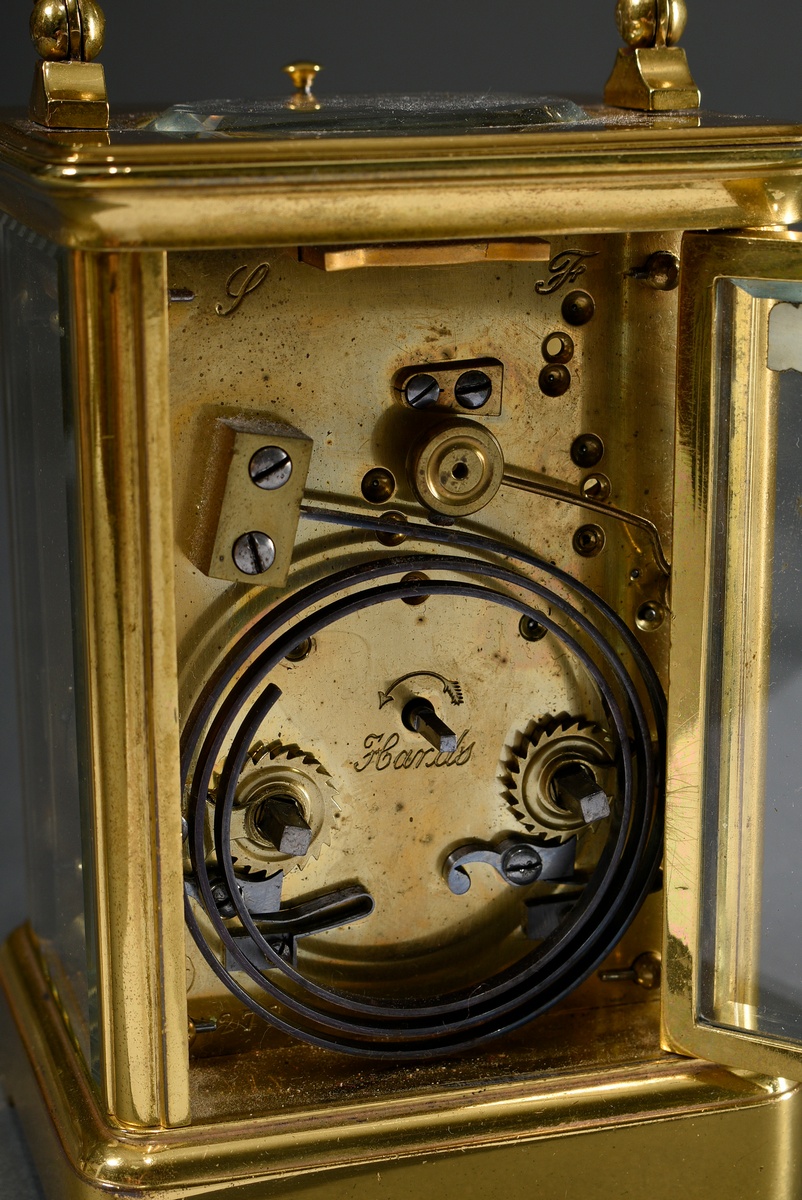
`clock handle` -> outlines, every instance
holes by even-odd
[[[31,117],[34,122],[49,128],[95,130],[108,128],[109,112],[103,66],[92,61],[102,50],[105,30],[105,18],[98,4],[93,0],[36,0],[31,17],[30,29],[33,43],[42,60],[36,65],[31,104]]]
[[[617,0],[616,15],[618,29],[626,46],[619,50],[614,70],[605,90],[605,102],[611,106],[654,112],[684,112],[700,108],[700,93],[691,75],[684,50],[677,45],[687,24],[687,9],[685,0]]]

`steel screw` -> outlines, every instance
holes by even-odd
[[[601,474],[594,474],[586,478],[582,483],[581,488],[583,496],[594,500],[603,501],[609,498],[611,491],[611,484],[609,478]]]
[[[312,652],[314,645],[312,638],[307,638],[292,650],[285,656],[287,661],[293,663],[299,663],[305,660]]]
[[[651,255],[647,260],[643,268],[631,271],[633,277],[643,282],[655,290],[668,291],[676,289],[679,283],[680,267],[679,259],[670,252],[660,251]]]
[[[267,534],[257,531],[252,531],[241,536],[234,544],[232,555],[234,563],[238,570],[247,575],[256,576],[267,572],[274,563],[276,555],[276,548],[274,542]]]
[[[471,410],[477,410],[485,406],[491,398],[493,387],[491,379],[483,372],[478,370],[469,370],[460,376],[455,386],[455,396],[458,403],[461,407]]]
[[[576,438],[571,447],[571,458],[578,467],[594,467],[600,462],[604,454],[604,445],[601,438],[594,434],[583,434]]]
[[[595,314],[595,303],[592,297],[586,292],[578,290],[568,294],[563,301],[562,310],[563,319],[572,326],[581,326],[589,322]]]
[[[394,533],[379,531],[376,535],[376,540],[381,544],[388,547],[399,545],[405,541],[407,535],[402,532]],[[385,513],[381,514],[382,519],[397,525],[402,526],[407,523],[407,519],[404,514],[396,511],[390,511]]]
[[[407,403],[415,409],[424,409],[432,407],[437,404],[442,390],[434,377],[428,374],[418,374],[409,380],[405,387],[405,395]]]
[[[283,448],[275,446],[267,446],[258,450],[250,460],[249,469],[250,478],[257,486],[265,490],[276,490],[284,486],[291,477],[293,466],[290,456]]]
[[[603,531],[598,525],[585,525],[576,531],[573,538],[573,546],[576,553],[583,557],[593,557],[599,554],[605,545],[605,536]]]
[[[539,385],[542,392],[546,395],[552,397],[558,397],[564,395],[570,387],[572,379],[570,371],[564,365],[553,363],[543,368],[539,377]]]
[[[396,487],[396,480],[390,471],[384,468],[373,468],[366,473],[362,480],[361,489],[364,498],[370,503],[381,504],[389,500],[394,494]]]
[[[663,606],[656,602],[645,602],[638,610],[636,616],[636,622],[639,628],[645,632],[651,632],[656,630],[662,625],[665,618],[666,612]]]
[[[211,887],[212,897],[219,913],[224,919],[229,919],[236,915],[236,909],[227,888],[223,882],[213,882]]]
[[[536,882],[543,870],[543,865],[541,857],[533,847],[523,846],[516,846],[506,851],[503,855],[501,861],[501,871],[505,879],[510,883],[516,886],[524,886]]]
[[[519,623],[519,632],[521,637],[528,642],[536,642],[541,640],[546,636],[548,632],[547,628],[532,618],[523,615]]]
[[[402,585],[413,583],[429,583],[429,576],[422,572],[410,572],[403,576],[401,581]],[[425,594],[402,597],[404,603],[410,606],[417,606],[425,604],[431,597]]]
[[[603,971],[599,971],[599,979],[605,983],[633,982],[646,990],[654,990],[660,986],[661,978],[661,958],[656,952],[646,952],[637,957],[630,967]]]

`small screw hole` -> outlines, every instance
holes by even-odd
[[[609,479],[605,475],[599,474],[594,474],[586,478],[581,485],[582,494],[587,498],[596,500],[603,501],[609,498],[611,491],[611,484]]]

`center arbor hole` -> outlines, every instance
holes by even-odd
[[[454,464],[451,473],[453,478],[459,481],[465,480],[469,474],[469,466],[464,462],[461,461]]]

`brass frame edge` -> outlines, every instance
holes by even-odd
[[[351,140],[322,145],[272,142],[134,145],[88,144],[86,138],[40,145],[9,125],[0,126],[0,204],[38,233],[76,249],[141,249],[250,247],[498,237],[530,237],[548,234],[790,225],[802,215],[802,129],[776,127],[744,145],[745,129],[719,130],[715,139],[705,130],[641,130],[636,137],[582,133],[455,139],[376,140],[370,146]],[[431,206],[432,189],[438,190],[439,205]]]
[[[769,496],[774,491],[776,468],[776,402],[779,377],[767,370],[769,300],[751,295],[735,282],[720,288],[719,300],[729,308],[732,320],[729,479],[726,545],[744,549],[727,557],[721,709],[730,715],[730,737],[723,738],[719,797],[720,829],[728,831],[718,850],[716,912],[739,915],[735,936],[720,943],[720,964],[715,977],[713,1006],[719,1011],[730,1005],[733,1023],[749,1028],[754,1024],[761,931],[759,919],[762,884],[763,818],[751,799],[761,794],[766,762],[768,714],[767,697],[770,666],[769,640],[754,637],[754,630],[771,630],[773,516],[770,505],[744,482],[754,478],[765,481]]]
[[[669,722],[665,872],[666,922],[662,1004],[664,1046],[744,1070],[791,1078],[800,1074],[800,1050],[773,1037],[706,1024],[700,1017],[700,972],[704,827],[703,798],[706,786],[705,717],[709,691],[707,651],[712,623],[722,617],[711,609],[710,582],[714,513],[711,495],[716,459],[715,437],[718,370],[712,337],[719,279],[802,282],[802,239],[799,234],[747,232],[730,234],[685,234],[682,259],[683,290],[680,303],[674,548],[673,621],[671,662],[672,702]],[[738,388],[766,388],[766,380],[742,380]]]
[[[106,1118],[44,981],[30,932],[24,927],[0,951],[0,980],[65,1159],[62,1167],[83,1180],[88,1198],[113,1187],[128,1197],[147,1196],[152,1200],[173,1200],[235,1192],[261,1181],[293,1180],[320,1172],[353,1172],[392,1160],[400,1166],[430,1159],[432,1154],[458,1155],[468,1150],[515,1150],[583,1133],[652,1125],[668,1119],[696,1118],[757,1108],[800,1098],[799,1090],[775,1080],[740,1078],[703,1062],[675,1059],[603,1073],[558,1074],[547,1081],[525,1079],[465,1089],[398,1101],[346,1103],[340,1108],[138,1133],[112,1124]]]
[[[75,255],[69,261],[70,327],[73,340],[75,415],[85,605],[89,739],[94,787],[92,820],[97,859],[98,980],[101,1072],[108,1109],[121,1123],[156,1128],[190,1120],[181,839],[178,711],[173,570],[173,527],[170,447],[163,431],[169,427],[169,400],[166,266],[165,255]],[[137,937],[128,935],[135,920]]]

